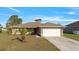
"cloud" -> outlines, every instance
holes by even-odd
[[[65,25],[66,25],[73,22],[78,21],[79,21],[79,19],[67,18],[66,18],[62,16],[44,16],[40,15],[38,16],[29,16],[28,19],[32,19],[31,20],[40,18],[41,20],[42,18],[43,23],[49,22],[54,23]]]
[[[29,19],[39,19],[39,18],[43,20],[50,21],[54,21],[52,20],[57,21],[63,17],[59,16],[45,16],[39,15],[35,15],[33,16],[28,16]]]
[[[71,19],[73,18],[69,19],[62,16],[31,16],[33,17],[29,17],[29,19],[38,19],[39,18],[43,20],[50,21],[78,21],[79,19]]]
[[[74,15],[78,13],[74,11],[73,11],[71,11],[66,14]]]
[[[71,11],[67,12],[67,14],[74,15],[79,14],[79,7],[73,7],[69,8]]]
[[[11,7],[6,7],[9,9],[14,11],[18,13],[21,13],[21,11]]]

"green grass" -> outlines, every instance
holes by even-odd
[[[26,38],[27,42],[21,42],[16,39],[15,38],[19,35],[9,35],[6,33],[0,33],[0,51],[59,51],[59,49],[45,39],[41,37],[39,38],[38,38],[33,35],[27,35]],[[11,40],[14,39],[16,40]]]
[[[70,38],[74,39],[75,40],[79,41],[79,35],[78,34],[74,34],[64,33],[64,36]]]

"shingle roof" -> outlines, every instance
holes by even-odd
[[[42,27],[63,27],[63,26],[59,24],[49,23],[45,23],[45,25],[44,23]]]
[[[67,25],[65,26],[75,27],[79,27],[79,21],[77,21],[75,22]]]
[[[58,24],[49,23],[45,23],[33,22],[27,22],[29,23],[15,25],[16,26],[10,26],[10,28],[14,28],[12,27],[17,28],[31,28],[42,27],[40,28],[45,27],[64,27],[62,25]]]

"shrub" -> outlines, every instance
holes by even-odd
[[[13,33],[12,32],[12,29],[9,28],[8,27],[6,32],[9,34]]]
[[[2,29],[0,29],[0,33],[2,33]]]
[[[20,35],[25,35],[27,33],[27,29],[19,29],[19,32],[22,34]]]

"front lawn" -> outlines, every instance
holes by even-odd
[[[45,39],[41,37],[37,37],[34,35],[27,35],[26,38],[27,42],[20,42],[19,40],[15,39],[18,35],[9,35],[6,33],[0,33],[0,51],[59,51],[59,49],[53,45]],[[13,39],[15,40],[12,40]]]
[[[78,34],[74,34],[64,33],[64,36],[70,38],[74,39],[75,40],[79,41],[79,35]]]

